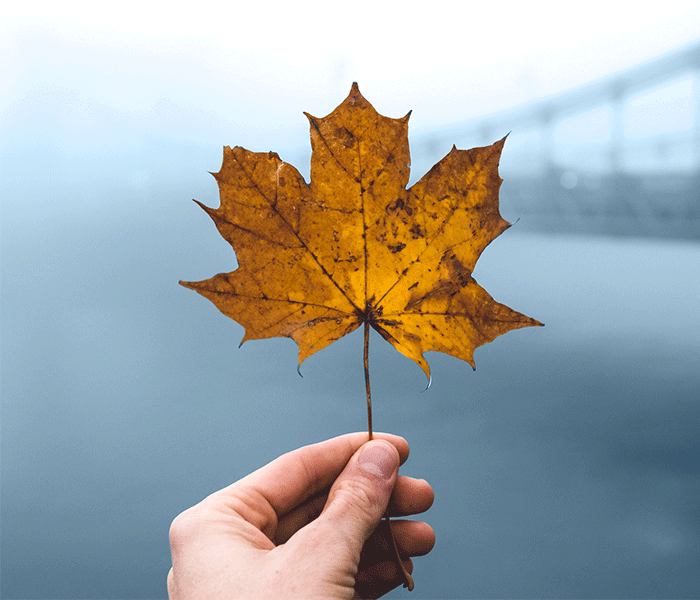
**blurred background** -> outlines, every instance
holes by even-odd
[[[126,1],[118,4],[26,3],[0,8],[0,146],[2,365],[0,595],[4,598],[165,598],[169,557],[168,526],[177,513],[290,449],[365,427],[361,333],[356,332],[306,361],[298,377],[296,345],[289,339],[239,344],[244,331],[203,298],[176,284],[234,269],[234,254],[192,199],[218,207],[217,186],[207,171],[218,171],[224,144],[277,153],[308,177],[310,149],[305,112],[324,117],[346,98],[353,80],[381,114],[399,118],[409,112],[413,183],[451,148],[489,144],[510,132],[501,160],[501,213],[515,225],[490,245],[480,258],[474,277],[498,300],[547,324],[510,333],[476,351],[477,371],[449,356],[429,352],[434,382],[427,392],[423,372],[375,335],[370,349],[376,428],[405,436],[413,452],[401,472],[430,480],[437,499],[425,518],[437,532],[433,553],[415,561],[416,591],[393,591],[393,598],[700,597],[700,63],[700,7],[696,1],[631,6],[627,3],[376,3],[213,3],[205,0],[188,6]]]

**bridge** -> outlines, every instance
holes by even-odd
[[[501,173],[505,180],[501,190],[502,215],[509,220],[521,219],[518,228],[553,232],[688,238],[700,240],[700,46],[699,42],[668,55],[563,94],[492,115],[411,137],[413,170],[422,174],[455,144],[461,148],[490,144],[510,131],[501,162]]]

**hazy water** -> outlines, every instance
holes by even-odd
[[[169,567],[168,526],[177,513],[288,449],[365,427],[360,335],[355,333],[308,360],[297,376],[295,344],[287,339],[250,342],[237,349],[243,330],[198,295],[177,285],[178,279],[200,279],[233,268],[233,255],[206,216],[186,199],[197,191],[147,191],[124,198],[125,207],[66,218],[4,221],[2,243],[2,598],[165,598],[165,578]],[[413,452],[402,472],[430,480],[437,501],[425,517],[436,528],[437,544],[430,556],[416,560],[416,592],[396,591],[393,597],[697,597],[700,593],[700,368],[700,245],[691,243],[532,236],[518,233],[516,225],[485,250],[474,276],[496,299],[546,323],[546,327],[515,331],[476,351],[477,372],[454,358],[430,353],[434,382],[426,393],[423,372],[374,335],[371,356],[376,428],[406,436]]]

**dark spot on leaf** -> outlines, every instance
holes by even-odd
[[[462,264],[454,253],[447,253],[443,256],[442,261],[447,268],[451,280],[457,283],[462,287],[464,287],[472,281],[471,271]]]
[[[386,208],[386,212],[396,212],[402,208],[403,208],[404,204],[404,200],[400,198],[399,198],[394,201],[388,204]]]
[[[411,207],[405,202],[403,198],[397,198],[396,200],[388,204],[386,208],[386,212],[391,212],[395,213],[399,211],[404,211],[408,216],[412,215],[413,211]]]
[[[405,338],[410,341],[414,343],[417,343],[421,341],[421,339],[420,335],[415,334],[411,332],[404,332]]]

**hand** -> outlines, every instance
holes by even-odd
[[[324,599],[377,598],[404,582],[382,517],[388,508],[391,515],[410,515],[426,511],[433,502],[433,491],[427,482],[398,475],[398,466],[408,458],[408,445],[401,437],[378,433],[369,443],[365,432],[342,436],[290,452],[224,489],[213,494],[175,518],[170,531],[173,565],[168,576],[168,590],[171,600],[264,599]],[[411,521],[392,521],[391,526],[402,557],[424,555],[434,546],[434,532],[427,523]],[[411,558],[403,558],[405,567],[412,572]]]

